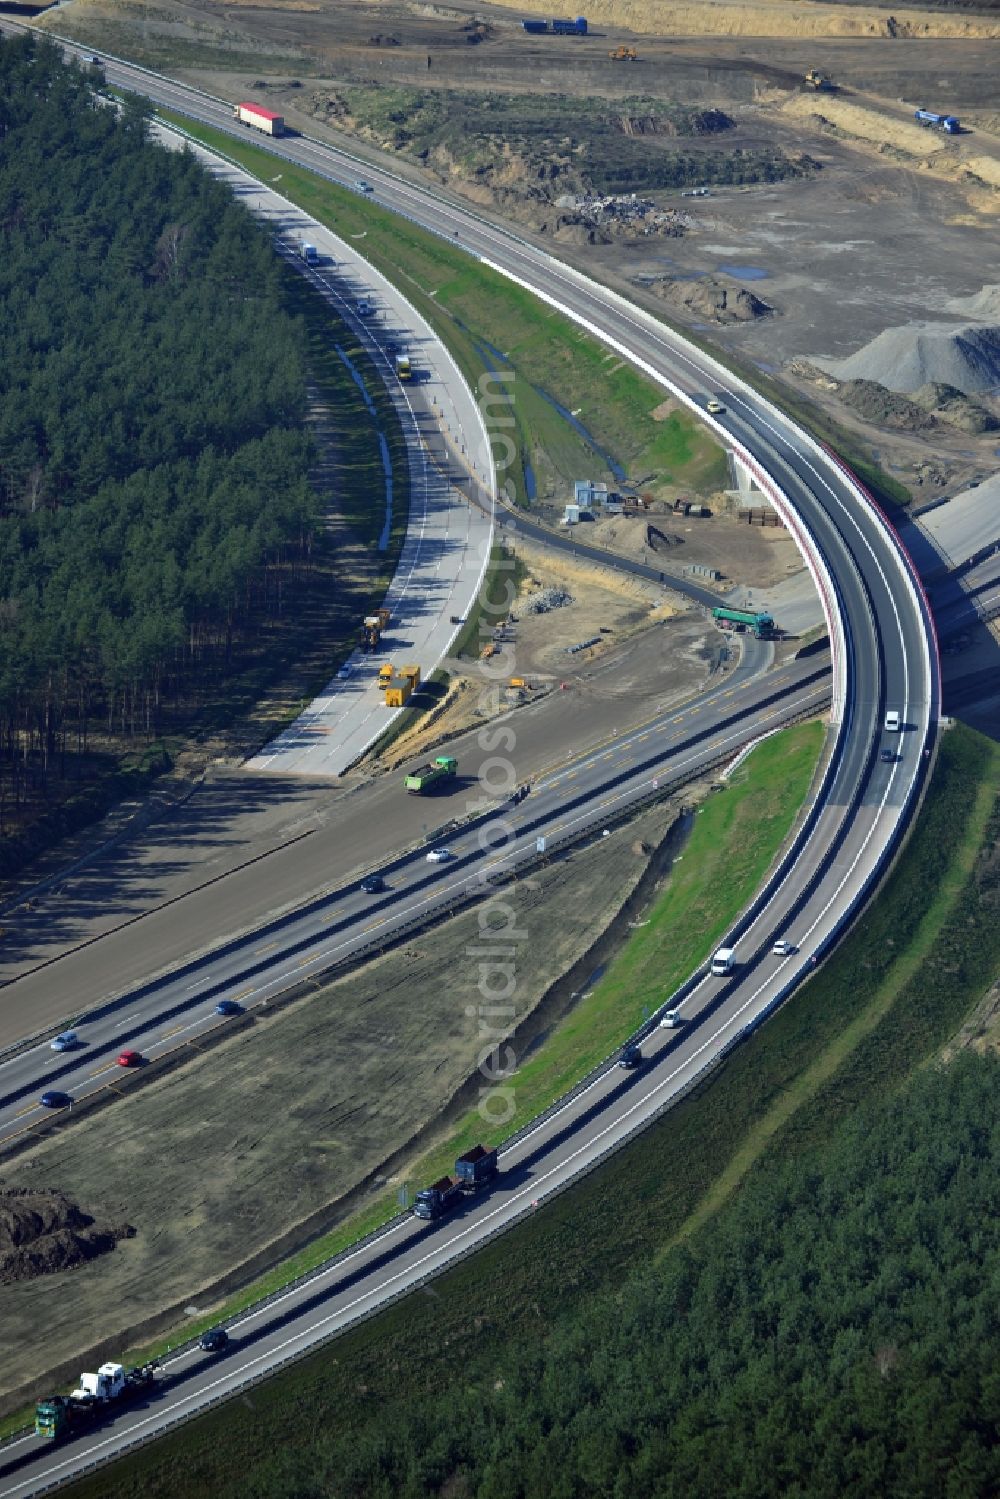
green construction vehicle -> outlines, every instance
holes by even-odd
[[[775,628],[773,619],[768,613],[734,609],[718,606],[712,610],[713,619],[723,628],[734,627],[738,629],[749,629],[757,639],[771,638]]]
[[[405,777],[404,786],[408,792],[423,794],[434,789],[457,776],[458,763],[455,758],[448,756],[438,756],[433,761],[419,767],[413,772]]]

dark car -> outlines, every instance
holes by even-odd
[[[893,763],[896,759],[896,754],[892,749],[886,748],[881,750],[879,758],[882,763]]]
[[[236,1016],[243,1013],[242,1006],[234,1000],[230,999],[222,999],[215,1005],[215,1013],[221,1016]]]
[[[201,1336],[199,1341],[200,1347],[204,1352],[217,1353],[224,1351],[229,1346],[229,1335],[224,1327],[218,1326],[204,1332]]]
[[[369,894],[381,893],[386,889],[385,882],[382,876],[376,874],[364,878],[361,883],[361,889],[364,893]]]
[[[618,1060],[618,1066],[627,1069],[632,1069],[641,1065],[643,1061],[643,1055],[639,1044],[632,1043],[625,1046],[622,1050]]]
[[[41,1106],[53,1109],[67,1107],[73,1102],[69,1094],[56,1090],[50,1090],[42,1094],[39,1101]]]

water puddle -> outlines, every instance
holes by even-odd
[[[771,273],[765,269],[753,266],[741,265],[719,265],[719,271],[736,279],[747,281],[756,281],[767,279]]]
[[[539,395],[553,408],[594,451],[603,461],[616,480],[623,483],[627,477],[625,468],[610,454],[602,448],[592,435],[573,413],[564,408],[553,396],[540,387],[534,387]]]

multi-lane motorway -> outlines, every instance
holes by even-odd
[[[43,1091],[60,1090],[77,1106],[121,1080],[117,1057],[126,1050],[139,1051],[147,1065],[217,1028],[234,1024],[214,1011],[220,1000],[234,1001],[244,1011],[265,1004],[355,956],[393,942],[401,932],[454,907],[537,857],[537,838],[544,838],[550,855],[588,830],[621,816],[640,800],[735,754],[751,735],[823,706],[830,692],[826,660],[808,659],[763,676],[748,670],[695,702],[664,715],[540,779],[525,798],[510,806],[505,799],[483,798],[489,810],[463,819],[456,828],[395,858],[384,843],[376,845],[387,860],[377,866],[387,889],[366,895],[357,878],[252,931],[108,1003],[95,1002],[73,1022],[78,1044],[72,1051],[54,1052],[46,1041],[19,1052],[0,1064],[0,1142],[18,1137],[51,1114],[38,1102]],[[349,816],[370,827],[381,787],[371,787],[357,797]],[[450,856],[441,864],[428,863],[426,853],[444,845]],[[403,810],[427,814],[428,802],[407,800]],[[437,823],[447,816],[448,799],[433,801]],[[35,980],[40,989],[52,980],[45,970]]]
[[[773,1007],[821,957],[870,890],[904,829],[931,761],[939,708],[939,679],[932,627],[926,605],[892,533],[839,466],[788,419],[656,321],[531,245],[392,175],[365,167],[380,201],[441,233],[458,235],[470,251],[524,282],[696,408],[714,391],[726,406],[716,425],[755,468],[793,528],[823,597],[834,651],[833,733],[828,768],[816,805],[768,888],[732,934],[739,961],[733,977],[700,979],[683,996],[684,1027],[677,1031],[654,1031],[645,1044],[648,1062],[633,1079],[608,1066],[503,1153],[500,1187],[437,1227],[401,1218],[378,1242],[362,1245],[308,1286],[289,1293],[279,1307],[263,1308],[237,1326],[234,1353],[220,1364],[193,1353],[167,1370],[173,1377],[147,1409],[134,1409],[60,1453],[38,1453],[29,1439],[10,1450],[0,1493],[24,1495],[40,1492],[240,1387],[393,1298],[518,1219],[639,1129]],[[107,69],[111,80],[225,129],[232,123],[227,106],[114,62]],[[349,156],[319,142],[294,137],[271,148],[348,184],[359,170]],[[616,791],[623,764],[616,754],[593,767],[588,803],[599,814]],[[530,826],[535,790],[517,811],[513,841],[496,858],[513,859],[539,832]],[[883,762],[885,708],[898,710],[906,729],[892,738],[893,760]],[[401,907],[419,897],[422,871],[413,866]],[[785,958],[770,951],[777,935],[790,940],[797,951]],[[570,819],[575,812],[562,795],[555,816]],[[633,771],[635,781],[657,774],[652,766]],[[639,751],[622,743],[621,756]]]

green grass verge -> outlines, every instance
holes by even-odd
[[[812,722],[783,731],[756,747],[724,790],[710,797],[696,821],[683,858],[649,914],[649,924],[629,940],[604,977],[516,1074],[517,1113],[507,1130],[511,1133],[551,1104],[626,1038],[643,1019],[643,1010],[661,1004],[709,950],[752,895],[787,837],[812,781],[825,736],[822,725]],[[155,1356],[221,1320],[227,1320],[387,1222],[399,1211],[395,1194],[386,1194],[237,1294],[211,1314],[184,1324],[182,1332],[151,1346],[128,1351],[128,1362]],[[422,1180],[431,1180],[451,1169],[456,1155],[481,1139],[484,1123],[476,1110],[470,1110],[446,1143],[428,1154],[417,1166]],[[24,1423],[23,1414],[14,1420],[13,1430]]]
[[[525,291],[482,268],[444,243],[351,194],[286,165],[281,176],[282,191],[347,238],[365,236],[364,253],[400,286],[449,345],[464,374],[473,386],[487,368],[505,370],[506,364],[484,350],[502,328],[503,352],[515,372],[512,435],[521,456],[530,451],[540,496],[560,497],[572,477],[599,476],[601,459],[536,392],[542,388],[575,413],[600,446],[646,481],[707,492],[726,484],[725,456],[703,427],[683,412],[676,412],[661,424],[651,420],[650,411],[664,399],[664,391]],[[805,396],[656,310],[655,317],[751,385],[843,458],[885,508],[907,506],[913,498],[903,484],[877,466],[860,438],[844,429]],[[267,181],[274,176],[274,158],[223,134],[177,120],[186,129]],[[525,485],[520,456],[507,473],[518,501],[525,502]]]
[[[497,435],[497,458],[514,451],[504,475],[520,503],[527,499],[523,460],[529,454],[540,498],[566,498],[573,477],[611,477],[598,448],[651,483],[676,484],[705,493],[725,482],[725,455],[703,425],[679,410],[660,422],[650,414],[664,402],[665,392],[532,295],[438,237],[385,210],[369,198],[338,187],[247,142],[164,112],[163,118],[249,170],[265,182],[274,181],[282,193],[347,240],[357,241],[366,258],[393,281],[441,336],[473,389],[492,371],[497,377],[483,400],[486,422]],[[542,391],[573,413],[595,441],[587,442],[541,394]],[[490,347],[499,336],[503,348]]]
[[[209,1490],[223,1499],[239,1491],[233,1476],[301,1435],[302,1411],[310,1412],[310,1430],[318,1433],[334,1413],[340,1429],[363,1429],[381,1403],[462,1379],[467,1385],[489,1380],[506,1343],[524,1337],[540,1344],[556,1330],[560,1314],[619,1282],[636,1260],[688,1233],[729,1197],[749,1170],[822,1146],[837,1123],[853,1115],[863,1100],[887,1095],[939,1050],[992,980],[1000,963],[1000,925],[995,918],[999,874],[993,852],[1000,834],[1000,748],[961,726],[946,735],[918,826],[881,894],[832,960],[704,1085],[610,1162],[521,1226],[435,1282],[433,1339],[412,1298],[338,1339],[334,1355],[324,1350],[254,1392],[252,1411],[235,1402],[69,1491],[77,1499],[130,1499],[139,1495],[194,1499]]]

